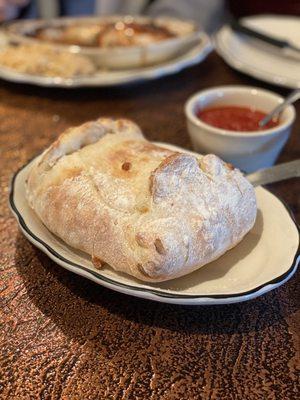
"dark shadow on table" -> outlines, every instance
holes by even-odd
[[[101,318],[107,321],[111,318],[130,323],[131,329],[142,329],[154,327],[190,334],[229,334],[262,331],[270,325],[281,323],[286,316],[284,310],[295,311],[300,305],[292,303],[292,308],[282,307],[281,299],[293,292],[293,280],[287,285],[257,299],[244,303],[219,306],[182,306],[159,303],[131,297],[112,291],[65,270],[57,265],[44,254],[28,242],[20,232],[16,240],[16,248],[15,261],[17,269],[22,278],[28,294],[32,302],[64,332],[70,339],[81,340],[87,339],[91,332],[98,329],[102,322]]]

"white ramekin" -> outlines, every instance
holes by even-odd
[[[214,127],[203,122],[196,116],[196,112],[207,107],[225,105],[246,106],[260,110],[267,113],[284,100],[282,97],[270,91],[258,88],[245,86],[221,86],[202,91],[197,93],[188,99],[185,105],[185,112],[187,120],[188,131],[195,150],[201,153],[213,153],[219,156],[224,160],[231,163],[242,170],[249,173],[261,168],[265,168],[274,164],[280,152],[288,139],[296,115],[294,106],[288,106],[281,114],[279,121],[279,125],[273,128],[265,130],[252,132],[245,132],[225,130]]]

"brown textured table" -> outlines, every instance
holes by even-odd
[[[20,232],[7,206],[8,185],[12,173],[47,145],[65,128],[104,115],[125,116],[138,122],[151,140],[162,140],[186,147],[191,146],[186,132],[183,110],[184,101],[194,92],[212,85],[229,84],[246,84],[268,86],[239,74],[228,68],[217,55],[213,54],[203,64],[171,77],[154,82],[115,89],[51,90],[0,82],[0,154],[1,170],[0,226],[1,264],[0,287],[1,312],[0,317],[0,399],[146,399],[292,399],[299,397],[299,272],[284,286],[255,300],[231,306],[193,307],[167,305],[133,298],[113,292],[62,269],[29,243]],[[299,180],[274,184],[269,188],[284,199],[293,210],[299,223]],[[300,157],[299,133],[300,121],[299,115],[291,138],[279,160],[283,161]],[[276,89],[283,94],[287,91]]]

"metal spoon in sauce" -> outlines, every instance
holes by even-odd
[[[293,103],[300,98],[300,89],[296,89],[290,93],[282,103],[277,106],[259,122],[259,127],[263,127],[276,116],[281,113],[284,108]]]

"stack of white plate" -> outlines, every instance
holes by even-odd
[[[273,84],[291,88],[295,88],[300,87],[300,51],[299,54],[299,59],[288,57],[279,49],[263,43],[259,40],[250,38],[235,32],[231,29],[229,25],[226,25],[216,34],[215,41],[217,51],[229,65],[235,69],[254,77]],[[242,19],[242,24],[273,37],[277,39],[285,40],[300,48],[300,18],[289,16],[283,16],[262,15],[247,17]]]

